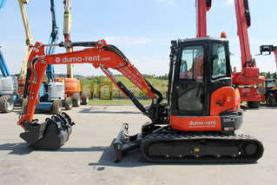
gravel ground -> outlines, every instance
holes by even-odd
[[[209,184],[218,185],[262,185],[270,185],[277,184],[277,137],[276,133],[277,129],[277,121],[275,113],[277,117],[277,108],[262,108],[259,110],[249,110],[244,113],[244,126],[238,133],[246,133],[254,136],[258,138],[264,143],[265,151],[263,158],[259,160],[257,164],[237,165],[199,165],[177,164],[149,164],[144,161],[137,151],[125,157],[121,163],[113,163],[111,151],[109,149],[112,140],[116,135],[120,127],[123,122],[129,122],[131,133],[139,132],[141,125],[149,120],[145,117],[135,108],[131,106],[83,106],[68,112],[76,123],[70,140],[58,151],[53,152],[41,151],[32,151],[19,137],[19,133],[23,130],[16,124],[18,117],[16,112],[0,115],[0,185],[23,185],[36,184],[40,185],[53,184],[65,184],[130,185],[161,185],[165,184],[176,185],[184,184],[189,185],[205,185]],[[42,121],[46,115],[36,115]]]

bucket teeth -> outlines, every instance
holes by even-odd
[[[34,120],[32,124],[26,124],[25,130],[26,131],[22,133],[21,132],[20,137],[28,143],[31,147],[35,149],[46,150],[56,150],[58,149],[67,142],[72,132],[72,127],[74,124],[69,116],[65,113],[60,113],[62,114],[57,114],[52,116],[51,118],[47,118],[44,123],[38,123],[38,120]]]

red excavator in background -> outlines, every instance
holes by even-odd
[[[241,127],[242,119],[242,113],[240,109],[240,99],[239,92],[232,87],[231,70],[228,41],[224,39],[199,38],[195,39],[178,40],[172,41],[170,59],[169,84],[167,102],[163,102],[162,94],[151,85],[129,61],[123,53],[113,45],[108,45],[104,40],[96,42],[72,42],[70,47],[89,47],[85,49],[69,53],[46,55],[45,50],[46,45],[37,42],[33,48],[28,63],[28,67],[24,93],[24,97],[29,99],[18,123],[26,130],[19,135],[32,147],[38,149],[58,149],[69,139],[74,123],[68,115],[64,113],[55,115],[41,123],[33,117],[38,98],[39,88],[43,80],[47,65],[82,64],[86,63],[102,70],[120,90],[124,92],[141,112],[150,118],[151,122],[143,125],[141,133],[132,136],[128,136],[128,124],[124,124],[118,135],[114,140],[112,144],[115,154],[115,161],[120,161],[126,152],[139,148],[144,158],[150,162],[207,162],[230,163],[249,163],[256,162],[263,154],[263,146],[261,142],[247,135],[238,135],[234,132]],[[110,69],[117,70],[126,77],[152,100],[152,104],[146,109],[125,85],[114,77]],[[64,42],[57,45],[64,48]]]
[[[246,102],[249,108],[259,108],[260,103],[263,99],[263,92],[261,90],[265,80],[264,76],[260,76],[260,71],[256,64],[255,60],[251,55],[249,38],[248,33],[248,29],[251,25],[251,19],[249,7],[248,0],[234,0],[235,4],[236,15],[238,32],[237,33],[239,38],[241,54],[241,72],[233,71],[232,76],[232,81],[234,86],[238,88],[241,96],[241,101]],[[210,9],[212,5],[212,0],[196,0],[197,4],[196,3],[197,11],[197,37],[207,37],[207,13]]]

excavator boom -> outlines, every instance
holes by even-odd
[[[100,68],[134,103],[144,114],[148,116],[154,121],[159,120],[160,115],[155,113],[154,111],[160,111],[160,108],[146,109],[126,87],[122,82],[116,80],[108,69],[113,69],[118,71],[128,78],[131,82],[145,93],[146,96],[153,100],[153,104],[159,104],[162,99],[161,93],[152,87],[144,78],[136,68],[132,65],[124,54],[113,45],[109,45],[103,40],[95,42],[80,42],[72,43],[71,47],[89,47],[89,48],[69,53],[46,55],[45,52],[45,47],[50,45],[44,45],[40,43],[36,43],[33,47],[29,58],[24,91],[24,98],[29,98],[26,107],[25,107],[18,123],[20,125],[25,129],[25,132],[20,135],[25,141],[35,148],[44,149],[58,149],[67,141],[71,132],[71,128],[74,124],[71,120],[69,116],[64,113],[54,116],[50,119],[48,119],[43,123],[38,123],[38,121],[33,119],[36,106],[38,104],[39,88],[44,78],[44,76],[47,65],[83,64],[90,64],[96,68]],[[64,47],[64,43],[61,43],[55,46]]]
[[[100,68],[120,89],[127,95],[132,92],[127,91],[126,88],[122,87],[123,83],[116,81],[109,69],[113,69],[118,71],[126,77],[144,93],[151,99],[157,99],[160,94],[154,90],[152,86],[146,81],[140,73],[129,61],[125,55],[118,50],[115,46],[106,44],[107,43],[103,40],[96,42],[88,42],[72,43],[72,47],[77,46],[89,46],[90,48],[79,51],[75,51],[70,53],[47,55],[45,55],[45,45],[38,43],[33,47],[28,63],[28,67],[27,76],[29,77],[27,83],[28,84],[25,88],[25,97],[29,96],[29,100],[26,109],[19,122],[20,125],[24,125],[25,122],[30,123],[32,122],[36,104],[38,103],[38,91],[39,87],[43,80],[44,75],[47,65],[55,65],[78,64],[92,64],[96,68]],[[63,47],[64,43],[58,45]],[[159,97],[159,101],[161,101],[161,97]]]

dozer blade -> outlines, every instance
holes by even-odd
[[[112,147],[114,151],[114,162],[119,162],[123,159],[123,155],[127,153],[129,151],[139,148],[140,142],[140,135],[129,136],[128,130],[128,126],[129,127],[127,123],[123,123],[122,127],[116,138],[115,137],[112,143]]]
[[[65,113],[60,113],[62,114],[57,114],[52,116],[51,118],[47,118],[44,123],[38,123],[38,120],[34,120],[32,124],[27,124],[25,127],[25,132],[21,133],[20,137],[28,143],[32,148],[42,150],[57,150],[66,142],[67,142],[72,131],[72,127],[74,124],[69,116]]]

